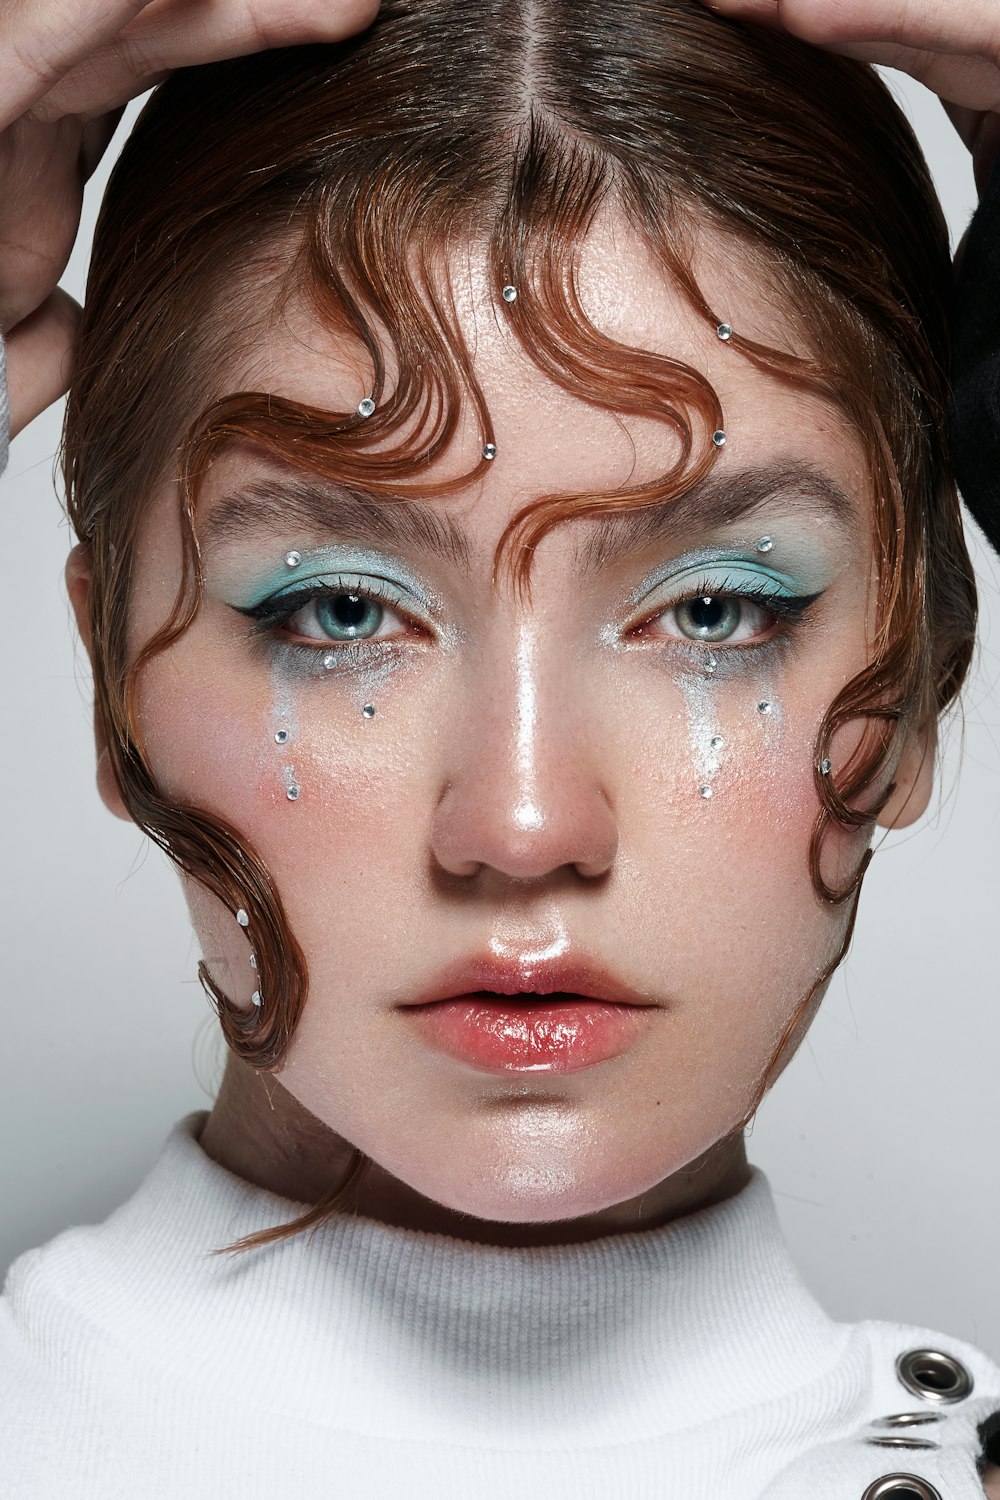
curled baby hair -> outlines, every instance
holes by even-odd
[[[258,1071],[279,1070],[307,999],[307,966],[266,866],[234,826],[162,794],[144,751],[135,697],[142,666],[188,628],[200,604],[197,498],[207,468],[228,443],[249,441],[270,457],[395,502],[454,492],[489,467],[481,447],[449,482],[427,482],[427,467],[454,448],[462,411],[474,411],[484,446],[495,442],[489,410],[448,294],[447,261],[456,248],[482,244],[502,315],[534,365],[571,395],[602,409],[666,424],[677,460],[654,480],[608,493],[540,495],[515,515],[497,547],[494,580],[530,594],[532,556],[544,534],[565,520],[669,503],[699,481],[717,458],[711,436],[725,421],[717,393],[701,373],[665,355],[616,343],[588,320],[576,286],[579,247],[604,208],[623,214],[656,263],[710,328],[732,323],[731,353],[836,404],[859,435],[871,473],[877,598],[870,662],[831,704],[814,750],[818,812],[809,861],[818,900],[851,904],[844,945],[796,1010],[762,1079],[754,1113],[786,1043],[848,949],[869,849],[844,887],[828,885],[820,861],[829,829],[869,829],[893,790],[888,778],[904,732],[938,715],[957,695],[972,656],[976,593],[946,451],[948,232],[915,138],[885,87],[871,68],[718,17],[695,0],[387,0],[369,31],[339,45],[292,48],[177,73],[155,91],[116,165],[101,212],[64,431],[63,468],[71,523],[91,551],[95,695],[116,779],[130,815],[185,873],[249,919],[263,1004],[247,1013],[199,966],[230,1050]],[[264,391],[218,392],[213,381],[295,297],[367,360],[374,412],[328,412]],[[185,549],[183,581],[170,620],[136,651],[129,648],[130,573],[144,502],[164,474],[176,476]],[[745,336],[735,310],[710,306],[691,271],[692,231],[699,227],[744,255],[785,312],[798,351],[769,348]],[[346,1179],[301,1217],[226,1247],[240,1250],[322,1224],[367,1164],[359,1152]],[[860,720],[866,728],[848,762],[825,774],[838,729]]]

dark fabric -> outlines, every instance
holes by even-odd
[[[951,411],[951,441],[954,472],[964,501],[995,549],[1000,553],[1000,162],[998,158],[957,262],[952,317],[953,341],[953,385]]]

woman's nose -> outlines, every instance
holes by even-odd
[[[454,875],[471,875],[486,867],[513,879],[536,880],[568,866],[584,877],[602,876],[611,867],[618,847],[618,827],[608,781],[609,757],[601,757],[596,716],[588,716],[586,694],[569,667],[565,652],[544,651],[527,624],[519,633],[514,652],[508,647],[478,661],[459,715],[446,741],[442,786],[432,825],[433,854],[441,867]]]

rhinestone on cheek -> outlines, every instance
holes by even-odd
[[[371,704],[365,704],[362,710],[363,716],[367,719],[372,719],[375,715],[375,706]]]
[[[711,738],[710,743],[711,750],[719,750],[724,747],[724,740],[722,736],[716,735]]]
[[[713,791],[712,786],[704,785],[699,788],[699,793],[700,797],[707,800],[713,796]]]
[[[767,716],[771,714],[773,710],[773,704],[767,700],[763,700],[757,703],[758,712],[763,715]]]
[[[334,653],[326,653],[323,658],[323,667],[327,670],[332,670],[336,664],[336,657]]]
[[[286,743],[289,738],[289,731],[286,729],[279,729],[274,736],[275,742],[280,745]]]
[[[289,801],[293,801],[298,800],[300,793],[300,787],[296,784],[292,784],[288,786],[286,794]]]

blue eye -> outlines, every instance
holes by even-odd
[[[638,630],[640,635],[667,635],[712,645],[732,645],[746,643],[763,643],[776,620],[792,624],[800,622],[813,604],[821,597],[820,593],[808,595],[790,595],[762,587],[752,587],[728,581],[721,587],[706,580],[698,585],[697,591],[680,599],[647,620]]]
[[[375,648],[406,635],[412,623],[395,605],[397,599],[379,579],[314,579],[270,597],[258,605],[239,611],[254,620],[260,634],[273,634],[279,631],[314,642],[316,647],[339,646],[361,652],[369,641]],[[313,649],[302,645],[301,650]]]

